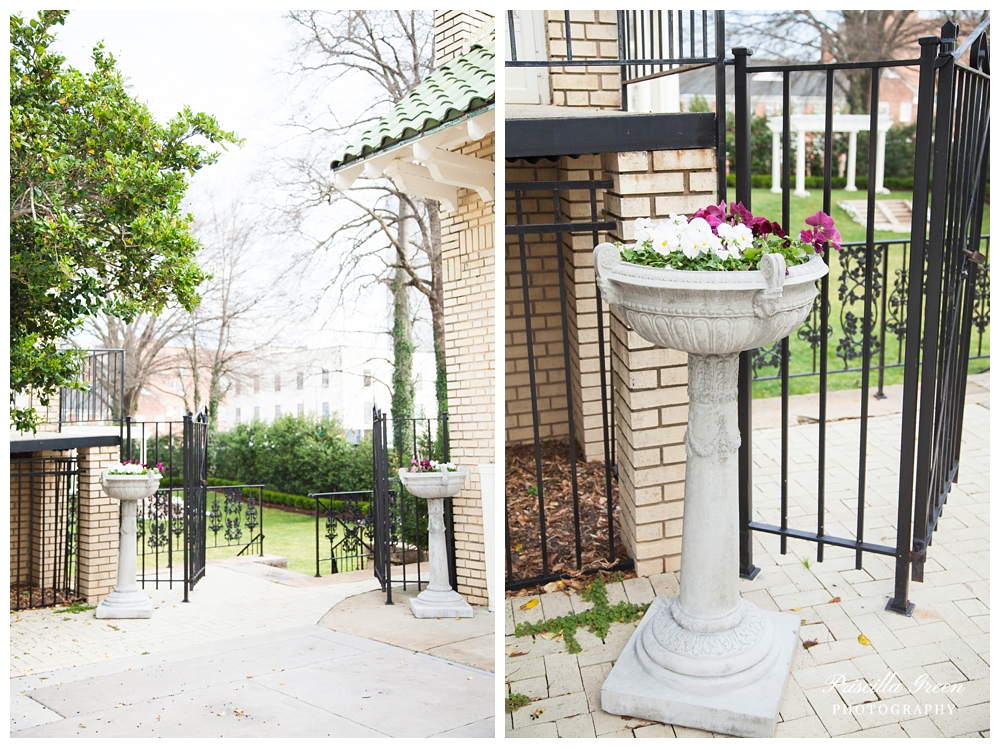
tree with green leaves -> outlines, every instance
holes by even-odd
[[[155,120],[146,105],[131,96],[113,57],[99,45],[93,50],[94,72],[83,73],[65,64],[65,59],[51,50],[54,26],[65,24],[68,11],[42,11],[29,21],[16,14],[10,16],[10,387],[12,428],[34,431],[40,418],[33,408],[16,406],[15,396],[32,392],[43,406],[63,386],[78,386],[78,352],[62,349],[87,318],[103,311],[127,322],[144,313],[158,313],[170,301],[192,310],[198,302],[197,287],[206,278],[194,260],[198,245],[188,229],[192,218],[180,209],[191,176],[218,156],[209,144],[239,143],[234,133],[223,131],[213,117],[186,108],[163,126]]]

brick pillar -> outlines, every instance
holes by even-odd
[[[106,495],[99,481],[101,472],[109,465],[118,461],[120,452],[117,446],[79,448],[78,456],[81,473],[78,488],[79,511],[78,548],[78,561],[80,569],[80,591],[89,604],[95,604],[114,589],[116,581],[119,541],[119,503]]]
[[[660,348],[641,339],[613,307],[611,316],[612,376],[615,398],[622,538],[641,576],[679,569],[686,455],[683,439],[687,423],[687,354]],[[604,178],[614,181],[614,187],[605,193],[605,215],[619,224],[608,241],[632,242],[635,217],[665,218],[671,213],[689,214],[715,200],[714,150],[610,153],[602,156]]]
[[[568,332],[573,398],[575,437],[585,460],[604,460],[602,397],[600,378],[600,357],[595,277],[593,262],[594,241],[591,232],[563,233],[563,252],[567,296]],[[558,174],[560,181],[595,180],[603,178],[601,160],[599,154],[579,157],[562,157]],[[560,213],[563,222],[589,222],[592,216],[589,189],[560,193]],[[598,220],[603,218],[603,189],[597,192]],[[608,310],[605,306],[603,324],[607,325]],[[606,240],[602,234],[598,242]]]

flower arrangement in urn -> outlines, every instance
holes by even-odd
[[[421,460],[411,459],[411,466],[407,472],[412,473],[441,472],[458,472],[458,467],[452,462],[443,463],[431,460]]]
[[[707,270],[736,271],[757,270],[762,257],[767,254],[778,254],[784,258],[786,267],[804,264],[813,256],[821,252],[824,243],[837,250],[841,249],[841,236],[831,217],[821,211],[806,219],[807,229],[802,230],[797,240],[789,237],[780,225],[762,216],[755,216],[740,203],[730,203],[728,209],[724,202],[717,205],[710,205],[695,212],[690,219],[683,215],[671,214],[668,219],[655,223],[649,218],[638,218],[635,222],[636,245],[625,246],[618,242],[622,260],[631,264],[675,270]]]
[[[162,463],[151,465],[141,463],[137,460],[113,464],[101,474],[101,484],[107,494],[116,500],[135,500],[144,499],[154,494],[159,486],[159,482],[164,472],[164,467]]]

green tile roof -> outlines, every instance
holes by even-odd
[[[469,52],[446,63],[426,77],[424,81],[412,90],[389,112],[331,163],[331,169],[336,169],[374,154],[400,142],[420,135],[448,122],[495,103],[495,31],[491,31],[487,36],[473,44]]]

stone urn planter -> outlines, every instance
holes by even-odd
[[[121,502],[121,519],[119,553],[116,588],[98,604],[95,614],[98,619],[129,619],[150,618],[153,610],[152,600],[136,583],[136,516],[137,502],[155,494],[159,487],[161,475],[156,471],[135,475],[110,475],[107,470],[101,472],[100,482],[105,492],[112,498]]]
[[[607,712],[746,737],[771,737],[798,639],[799,617],[761,610],[739,596],[738,482],[739,476],[737,453],[742,440],[737,425],[738,353],[771,344],[791,334],[808,316],[816,294],[816,282],[829,271],[819,255],[788,270],[781,255],[765,255],[756,271],[684,271],[653,268],[622,262],[617,246],[602,243],[593,252],[598,284],[605,301],[615,305],[638,335],[657,345],[688,352],[689,417],[685,440],[687,454],[679,596],[657,596],[602,687],[602,708]]]
[[[404,468],[399,469],[399,479],[406,490],[414,496],[428,501],[428,534],[429,580],[427,588],[416,597],[410,599],[411,610],[416,618],[439,618],[474,617],[472,607],[451,587],[449,580],[444,518],[444,499],[455,496],[464,487],[468,474],[467,467],[460,467],[455,472],[409,472]]]

